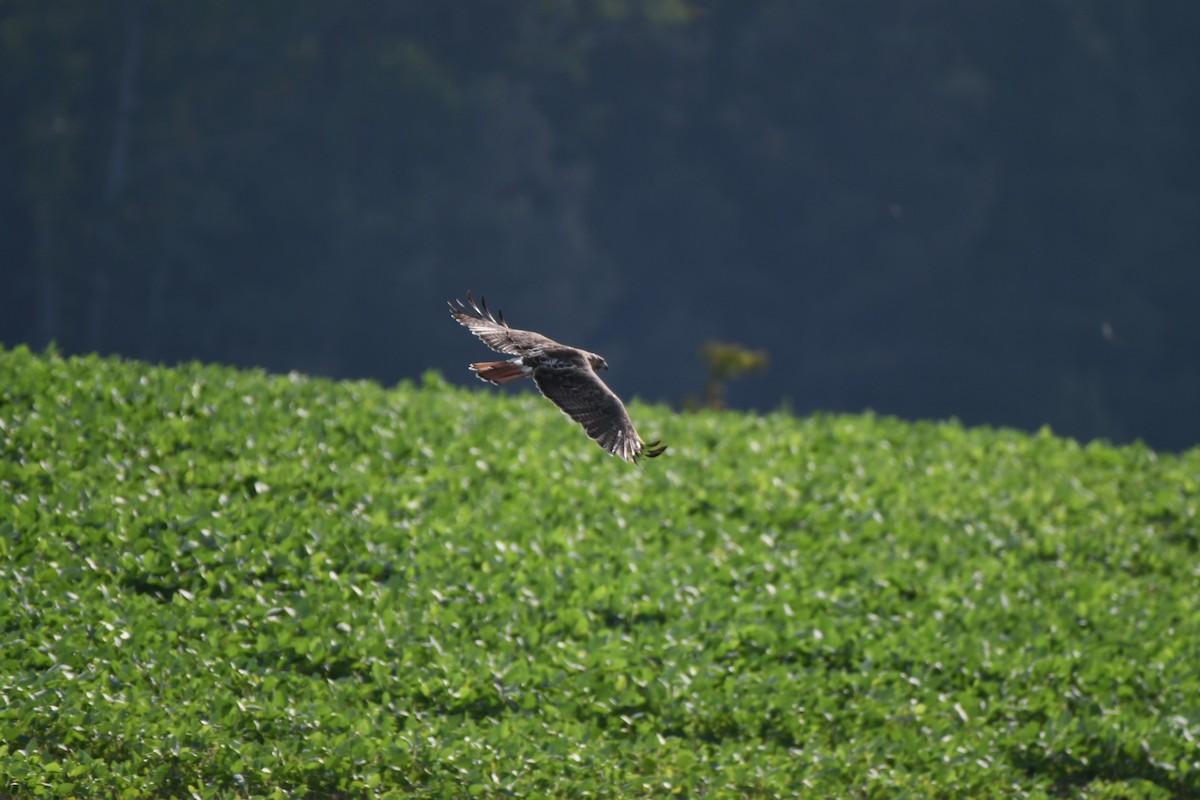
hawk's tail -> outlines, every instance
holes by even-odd
[[[476,373],[480,379],[499,385],[518,380],[529,375],[533,372],[515,359],[511,360],[473,363],[469,365],[470,370]]]

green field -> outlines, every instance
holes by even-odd
[[[670,443],[666,456],[635,467],[609,457],[541,397],[452,388],[436,376],[391,388],[198,365],[165,368],[101,358],[67,359],[17,348],[0,354],[0,796],[159,797],[795,797],[1200,797],[1200,449],[1177,455],[944,423],[910,423],[874,416],[682,414],[635,403],[630,409],[643,435]]]

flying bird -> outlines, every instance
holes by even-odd
[[[644,442],[637,432],[621,400],[598,376],[596,369],[609,369],[605,359],[595,353],[561,344],[539,333],[510,328],[499,309],[494,317],[482,296],[478,305],[468,291],[466,304],[459,300],[450,302],[451,315],[494,351],[516,357],[505,360],[472,363],[468,366],[480,379],[498,385],[505,384],[531,376],[540,392],[563,412],[581,425],[589,436],[610,454],[633,463],[642,457],[655,458],[668,449],[658,441]]]

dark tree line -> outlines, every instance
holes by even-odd
[[[697,350],[706,341],[736,342],[768,351],[771,369],[728,386],[730,406],[861,410],[1034,427],[1177,448],[1200,442],[1200,334],[1195,323],[1200,278],[1200,6],[1187,0],[985,0],[979,3],[799,0],[501,2],[396,0],[178,3],[0,0],[0,252],[6,284],[0,300],[0,340],[169,361],[202,359],[390,381],[434,367],[456,377],[479,352],[447,321],[443,301],[470,288],[505,308],[511,321],[606,354],[620,392],[676,402],[703,391],[704,367]]]

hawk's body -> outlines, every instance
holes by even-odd
[[[531,376],[542,394],[583,427],[606,451],[627,461],[636,461],[642,456],[654,458],[667,449],[657,441],[646,443],[638,435],[622,402],[597,375],[596,369],[608,369],[604,358],[593,353],[558,343],[538,333],[510,328],[499,313],[493,317],[483,300],[478,306],[468,292],[466,305],[460,301],[450,304],[452,316],[494,350],[515,357],[504,361],[479,362],[469,365],[480,379],[496,384],[503,384]]]

